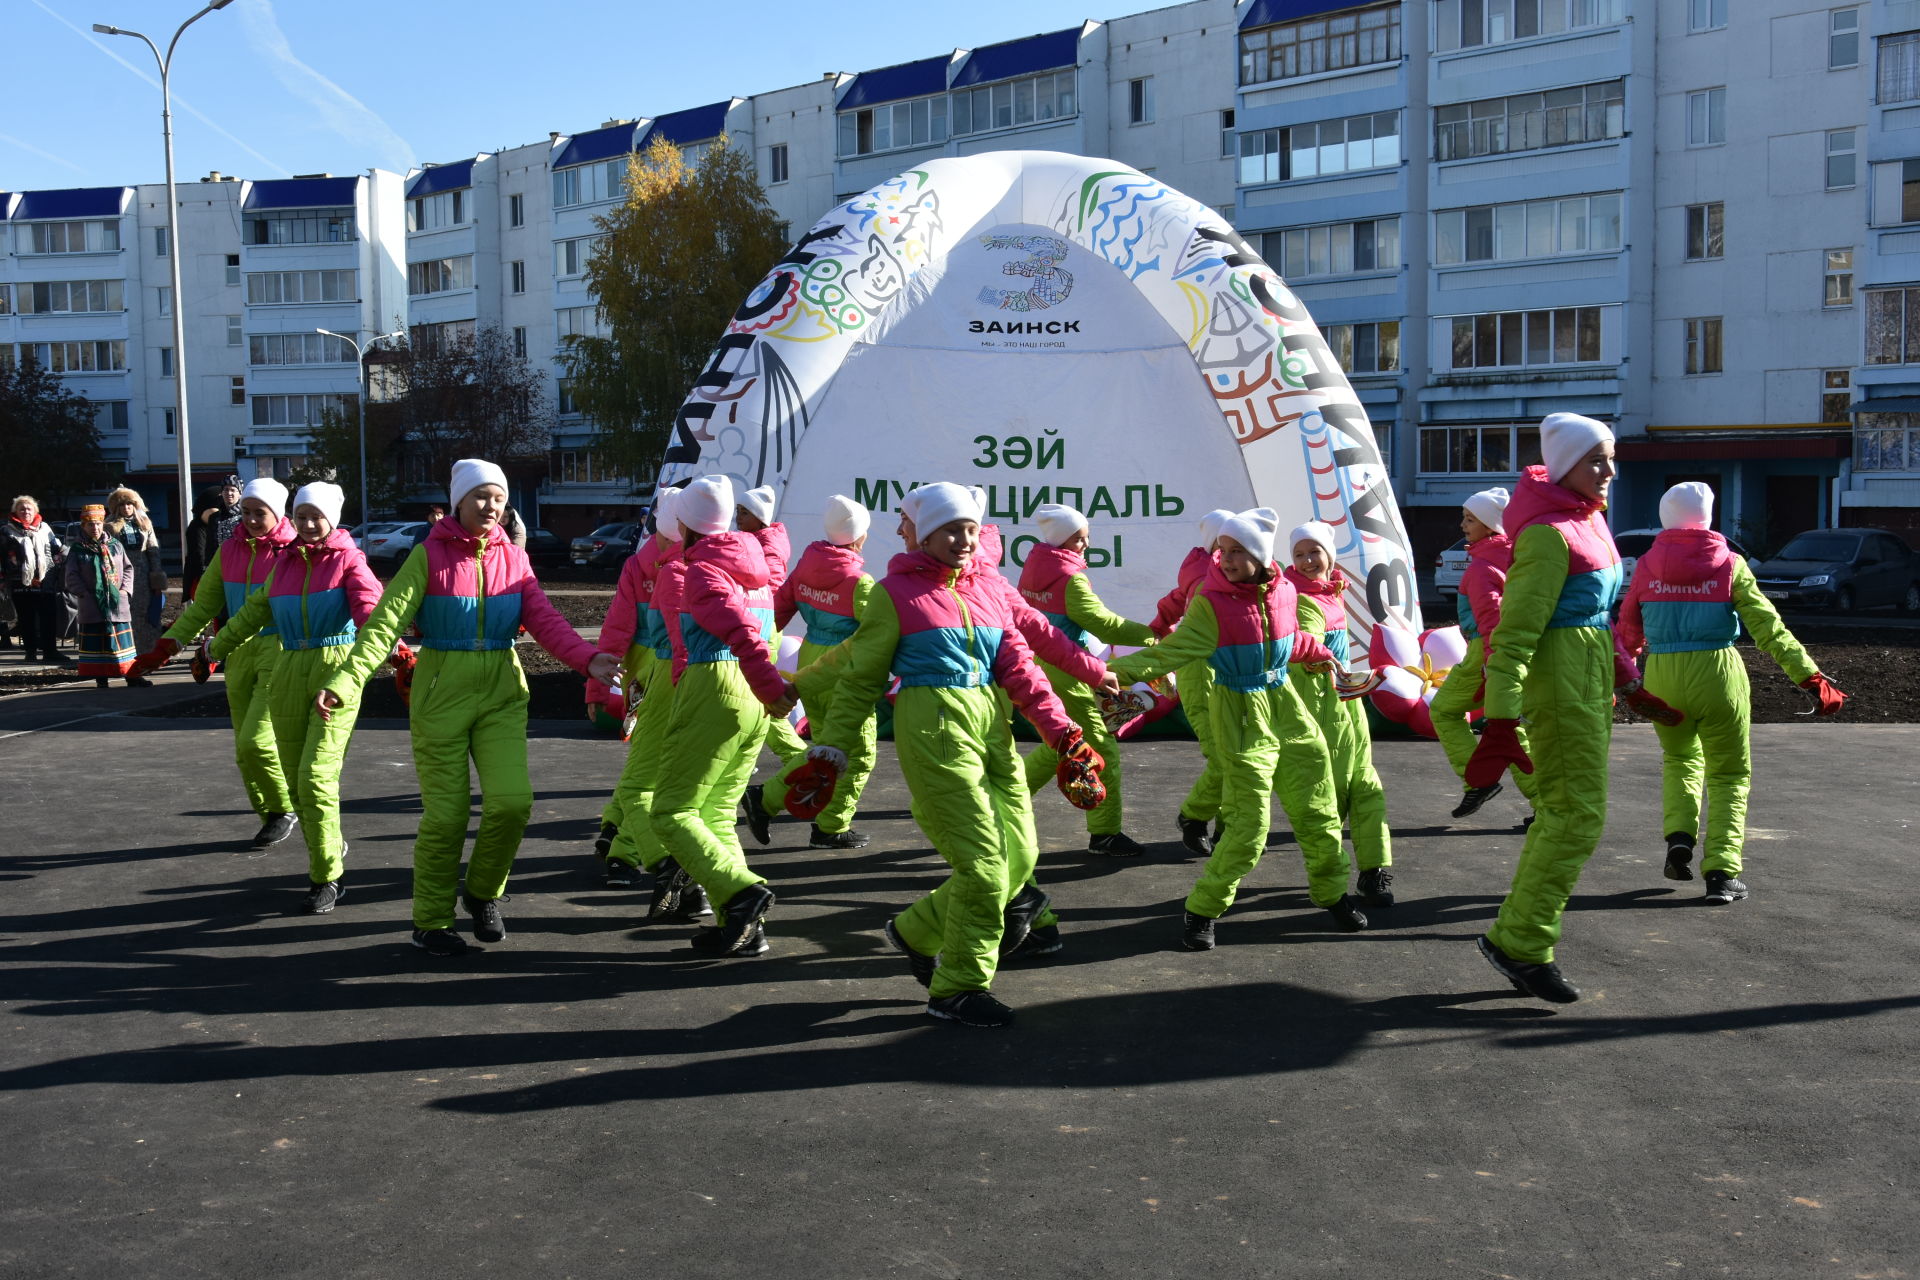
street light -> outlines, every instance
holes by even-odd
[[[359,441],[360,521],[363,528],[370,520],[366,442],[366,404],[370,394],[370,382],[365,365],[365,358],[361,345],[354,338],[323,328],[316,328],[317,333],[338,338],[355,349],[359,391]],[[365,346],[370,349],[379,342],[402,336],[405,330],[397,330],[370,338]]]
[[[109,35],[124,35],[142,40],[154,55],[159,67],[163,107],[162,113],[167,197],[167,219],[172,297],[175,403],[179,478],[178,509],[183,572],[188,558],[188,532],[193,514],[186,350],[184,318],[186,302],[182,289],[181,264],[182,245],[179,237],[170,100],[170,65],[174,50],[186,29],[206,14],[225,8],[233,0],[212,0],[178,27],[163,56],[153,40],[141,33],[98,22],[92,25],[93,32]]]

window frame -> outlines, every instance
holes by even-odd
[[[1696,377],[1724,374],[1724,316],[1696,316],[1683,319],[1683,376]]]
[[[1404,372],[1403,322],[1399,319],[1334,323],[1320,326],[1322,337],[1332,351],[1343,372],[1352,377],[1397,375]],[[1371,368],[1357,368],[1361,350],[1371,351]],[[1391,349],[1391,365],[1381,364],[1381,355]]]
[[[1689,149],[1726,145],[1726,86],[1722,85],[1687,91],[1685,95],[1685,144]],[[1696,101],[1701,109],[1704,138],[1696,135],[1695,123]],[[1717,122],[1718,137],[1714,136]]]
[[[1433,156],[1436,163],[1467,161],[1616,141],[1627,136],[1625,78],[1616,78],[1431,106]],[[1580,94],[1579,102],[1549,100],[1575,93]],[[1575,120],[1580,124],[1578,137],[1573,137]],[[1509,145],[1518,133],[1519,145]],[[1598,111],[1598,132],[1593,128]]]
[[[1384,4],[1376,3],[1343,11],[1313,15],[1240,32],[1237,41],[1239,86],[1250,86],[1325,76],[1396,64],[1404,59],[1404,18],[1399,0]],[[1294,69],[1272,74],[1277,49],[1290,49]],[[1369,44],[1380,55],[1360,60]],[[1385,20],[1370,28],[1365,21],[1370,15]],[[1317,56],[1302,57],[1300,50],[1318,49]],[[1352,60],[1334,64],[1344,51]],[[1347,30],[1334,31],[1336,25],[1352,24]],[[1256,65],[1267,72],[1263,75],[1255,74]],[[1304,35],[1315,28],[1321,29],[1312,35]],[[1301,70],[1302,63],[1314,64]]]
[[[1729,0],[1687,0],[1687,34],[1692,35],[1727,29]]]
[[[838,113],[836,128],[836,157],[849,159],[943,145],[954,135],[952,99],[960,95],[944,92],[887,102]],[[906,142],[896,140],[900,124],[905,124]],[[1038,77],[1025,77],[1028,82]]]
[[[1823,250],[1823,273],[1822,310],[1839,310],[1852,308],[1855,301],[1853,247],[1846,247]],[[1838,261],[1839,255],[1845,255],[1843,261]]]
[[[790,159],[788,143],[775,143],[768,146],[768,186],[783,184],[790,180]]]
[[[1878,37],[1875,42],[1876,63],[1875,67],[1874,102],[1881,106],[1920,100],[1920,30],[1908,30]],[[1889,62],[1888,50],[1897,50],[1896,60]]]
[[[509,293],[514,294],[524,294],[526,290],[526,273],[524,260],[509,261]]]
[[[1826,424],[1853,424],[1851,411],[1853,390],[1850,368],[1820,370],[1819,413],[1816,421]]]
[[[1854,190],[1859,184],[1859,129],[1856,125],[1840,129],[1831,129],[1824,131],[1825,144],[1824,165],[1825,191]],[[1846,159],[1846,182],[1834,183],[1836,159]],[[1843,136],[1846,141],[1844,147],[1836,149],[1835,141]]]
[[[1625,193],[1619,190],[1433,210],[1432,264],[1437,268],[1463,268],[1621,252],[1625,245]],[[1585,247],[1569,248],[1563,243],[1569,232],[1567,206],[1581,202],[1585,209],[1573,215]],[[1551,233],[1555,246],[1549,251],[1531,252],[1534,235]],[[1595,247],[1594,228],[1611,228],[1613,244]],[[1517,254],[1503,252],[1504,245],[1517,233],[1523,249]],[[1476,257],[1475,250],[1481,224],[1489,254]],[[1451,246],[1457,246],[1459,257],[1448,256]]]
[[[1856,472],[1897,473],[1920,473],[1920,414],[1888,412],[1884,413],[1861,412],[1854,415],[1853,440],[1853,467]],[[1887,435],[1900,436],[1900,460],[1892,465],[1883,463]],[[1869,437],[1880,437],[1872,452],[1867,447]],[[1863,409],[1871,405],[1871,401],[1860,402]]]
[[[508,224],[511,229],[525,226],[525,209],[523,193],[510,193],[508,197],[508,207],[509,211]]]
[[[1129,127],[1154,124],[1156,120],[1156,93],[1153,82],[1155,77],[1151,76],[1129,78],[1128,83],[1128,97],[1127,110]]]
[[[1862,6],[1847,6],[1830,10],[1827,37],[1828,51],[1827,70],[1832,71],[1855,69],[1861,65],[1861,45],[1864,32],[1861,17]],[[1850,61],[1835,61],[1838,42],[1844,38],[1851,38],[1853,53]],[[1839,26],[1843,15],[1852,15],[1852,26],[1847,28]]]
[[[1517,477],[1523,468],[1540,457],[1539,430],[1537,421],[1425,423],[1418,427],[1415,464],[1418,474],[1428,476]],[[1451,464],[1461,453],[1456,444],[1456,435],[1463,444],[1467,433],[1472,433],[1473,467],[1457,468]],[[1510,466],[1490,468],[1481,465],[1482,459],[1503,454]],[[1486,447],[1489,432],[1502,439],[1499,448],[1491,451]],[[1433,445],[1437,436],[1439,443],[1438,455],[1443,465],[1436,468],[1428,464],[1435,454]]]
[[[1615,25],[1625,21],[1625,6],[1621,0],[1542,0],[1519,8],[1531,8],[1535,30],[1521,34],[1514,6],[1505,6],[1506,32],[1494,37],[1490,23],[1501,16],[1482,4],[1476,12],[1467,9],[1472,0],[1435,0],[1432,15],[1433,51],[1438,56],[1475,53],[1486,49],[1527,40],[1559,37],[1585,30]],[[1478,29],[1473,40],[1468,42],[1466,30],[1471,11],[1478,13]]]
[[[1375,218],[1341,220],[1264,233],[1261,245],[1262,259],[1286,282],[1342,278],[1355,275],[1398,273],[1405,264],[1400,214],[1393,214]],[[1315,256],[1326,265],[1324,270],[1314,271]],[[1302,265],[1300,270],[1288,269],[1295,259]],[[1371,258],[1371,265],[1360,266],[1362,258]],[[1345,267],[1338,266],[1344,255]]]
[[[1684,262],[1716,261],[1724,259],[1724,201],[1712,201],[1685,206],[1683,230]],[[1696,242],[1696,213],[1698,217],[1698,237]],[[1696,245],[1701,252],[1695,253]]]
[[[1448,337],[1443,346],[1448,363],[1441,374],[1472,374],[1487,371],[1523,371],[1546,368],[1602,367],[1619,364],[1619,353],[1608,356],[1608,311],[1618,304],[1587,305],[1444,315],[1433,318],[1448,322]],[[1580,354],[1590,335],[1592,356]],[[1529,358],[1536,350],[1544,350],[1544,358]],[[1458,362],[1463,349],[1467,353],[1468,363]],[[1561,359],[1563,349],[1571,354]],[[1517,360],[1506,357],[1517,353]]]

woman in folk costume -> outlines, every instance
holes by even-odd
[[[410,730],[422,810],[414,851],[412,943],[433,957],[451,957],[469,950],[454,928],[456,903],[464,903],[477,941],[502,942],[508,934],[499,908],[531,811],[533,796],[527,761],[528,686],[513,645],[521,627],[551,655],[580,673],[610,684],[618,676],[619,660],[593,650],[547,600],[523,550],[510,543],[500,522],[508,504],[507,477],[500,467],[483,459],[456,461],[449,491],[454,513],[434,525],[397,571],[344,661],[334,668],[314,698],[323,721],[354,699],[374,669],[389,659],[403,630],[417,621],[421,652],[411,673]],[[481,815],[461,893],[461,866],[475,773],[479,780]]]
[[[138,652],[134,644],[130,610],[136,570],[121,541],[106,532],[106,507],[100,503],[83,507],[78,538],[69,551],[64,568],[64,588],[79,608],[78,675],[93,677],[100,688],[107,688],[112,677],[123,677],[129,687],[150,687],[152,682],[133,669]]]
[[[162,564],[160,542],[140,495],[133,489],[123,486],[110,491],[106,505],[108,513],[107,533],[122,544],[135,569],[131,608],[136,647],[142,651],[151,648],[159,635],[158,620],[163,609],[168,580]]]

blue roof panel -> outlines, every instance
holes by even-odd
[[[1254,0],[1240,22],[1240,29],[1244,31],[1336,11],[1366,7],[1380,0]]]
[[[584,133],[574,134],[557,157],[550,162],[550,168],[559,169],[624,156],[636,150],[637,134],[640,126],[632,121]]]
[[[421,197],[471,186],[471,176],[475,158],[427,168],[413,179],[406,192],[408,198]]]
[[[356,203],[359,177],[340,178],[303,178],[257,181],[252,184],[245,205],[246,210],[353,207]]]
[[[129,187],[103,187],[23,192],[12,215],[13,220],[40,220],[115,217],[121,215],[133,192]]]
[[[643,150],[657,138],[663,138],[677,147],[718,137],[725,132],[726,113],[732,104],[729,100],[659,116],[653,120],[645,136],[640,140],[638,149]]]
[[[951,86],[957,89],[1056,69],[1073,67],[1078,63],[1080,27],[1068,29],[974,49]]]
[[[941,56],[860,73],[837,104],[836,111],[850,111],[884,103],[934,95],[946,91],[949,57]]]

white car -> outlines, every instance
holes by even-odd
[[[1442,551],[1435,561],[1435,587],[1445,603],[1452,605],[1458,593],[1460,580],[1469,561],[1466,541],[1464,536]]]
[[[392,531],[402,527],[403,522],[377,522],[366,525],[363,529],[354,530],[353,537],[355,546],[364,552],[366,548],[366,542],[369,537]]]
[[[393,525],[383,530],[370,533],[362,550],[370,562],[396,566],[428,532],[432,525],[425,522],[410,522]]]

